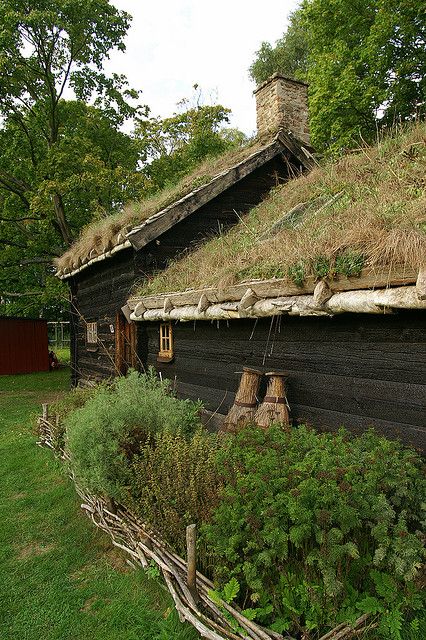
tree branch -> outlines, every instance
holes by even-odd
[[[12,107],[15,115],[12,117],[24,133],[29,143],[31,160],[33,167],[37,167],[38,162],[35,155],[35,151],[34,144],[29,131],[18,109]]]
[[[0,188],[2,187],[18,196],[24,204],[27,210],[31,209],[30,208],[30,204],[26,197],[23,195],[22,191],[15,187],[11,186],[0,174]]]
[[[35,291],[31,292],[24,292],[20,293],[16,292],[0,292],[0,297],[9,298],[17,298],[35,296],[39,296],[44,294],[44,291]]]
[[[0,239],[0,244],[2,244],[8,246],[13,246],[24,249],[27,249],[27,245],[26,245],[12,241],[13,240]]]
[[[52,260],[49,258],[29,258],[25,259],[12,263],[0,264],[1,268],[11,268],[16,267],[27,266],[35,264],[51,264]]]
[[[22,193],[31,190],[31,185],[22,180],[16,178],[11,174],[3,169],[0,168],[0,178],[12,184],[15,188],[19,189]]]
[[[6,218],[0,217],[0,222],[10,222],[12,223],[30,221],[39,221],[43,218],[38,217],[34,217],[28,216],[29,217],[11,218]]]

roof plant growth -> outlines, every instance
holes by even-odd
[[[287,432],[277,425],[266,431],[249,426],[236,436],[210,434],[199,425],[196,404],[175,399],[169,386],[150,375],[132,373],[112,386],[89,390],[85,404],[81,392],[72,392],[68,402],[57,407],[61,414],[60,425],[77,479],[91,490],[123,502],[180,554],[185,551],[185,525],[196,522],[200,531],[199,568],[215,580],[216,588],[211,596],[240,604],[246,616],[280,633],[289,632],[292,637],[313,640],[341,622],[353,621],[363,613],[370,615],[371,630],[363,633],[364,640],[419,640],[426,635],[426,621],[421,590],[425,543],[424,515],[425,497],[424,464],[415,452],[370,431],[356,438],[345,431],[319,434],[304,425]]]
[[[425,179],[426,153],[426,124],[421,122],[395,130],[395,136],[382,136],[376,145],[363,147],[336,160],[325,160],[311,172],[277,188],[257,207],[253,209],[231,230],[218,236],[174,262],[150,281],[143,282],[138,288],[137,295],[183,291],[190,288],[222,287],[256,279],[287,278],[300,287],[308,276],[316,278],[343,276],[358,276],[362,270],[385,273],[390,277],[393,271],[416,271],[423,265],[426,252],[426,202]]]

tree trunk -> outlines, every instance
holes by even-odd
[[[72,238],[66,218],[65,213],[62,197],[58,194],[55,193],[53,196],[53,200],[55,212],[56,220],[58,224],[61,234],[65,243],[70,246],[72,242]]]

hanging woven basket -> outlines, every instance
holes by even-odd
[[[268,379],[266,394],[261,404],[256,411],[254,418],[255,423],[261,428],[266,429],[273,423],[278,423],[290,428],[290,420],[289,407],[286,395],[285,381],[288,376],[285,372],[270,372],[265,374]]]
[[[254,417],[257,405],[257,399],[260,382],[262,375],[261,371],[244,366],[239,386],[234,403],[226,417],[221,430],[225,432],[235,433],[249,423],[254,421]]]

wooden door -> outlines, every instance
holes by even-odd
[[[115,364],[118,375],[125,375],[130,368],[136,368],[137,362],[136,324],[133,322],[128,323],[121,311],[118,312],[116,317],[115,338],[115,343],[116,347],[115,352]]]

